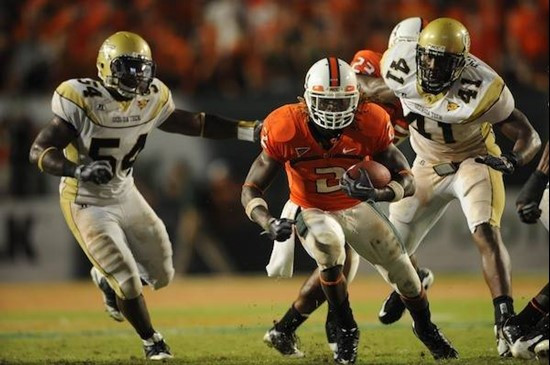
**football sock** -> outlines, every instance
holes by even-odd
[[[297,311],[293,304],[280,321],[275,324],[275,329],[280,332],[289,333],[293,332],[309,317],[303,315]]]
[[[340,328],[344,328],[349,329],[357,327],[357,324],[353,316],[352,309],[351,309],[348,297],[346,297],[344,301],[338,305],[334,306],[329,303],[330,309],[333,313],[336,322]]]
[[[533,326],[548,313],[549,308],[548,291],[548,283],[532,300],[531,300],[517,316],[518,322],[524,325],[529,326]]]
[[[495,323],[498,324],[504,321],[505,319],[514,314],[513,303],[513,299],[509,296],[503,295],[493,299],[494,311],[495,319]]]
[[[140,337],[145,340],[149,339],[155,332],[152,326],[149,314],[143,295],[141,295],[135,298],[126,300],[121,299],[117,295],[117,304],[124,316],[134,328]]]
[[[429,303],[425,294],[425,292],[422,288],[421,294],[417,297],[409,298],[402,296],[402,300],[409,312],[417,328],[425,328],[431,325],[431,313],[429,307]]]

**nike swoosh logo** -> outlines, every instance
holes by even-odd
[[[349,148],[344,148],[343,151],[344,154],[346,154],[357,150],[357,148],[353,148],[347,149]]]

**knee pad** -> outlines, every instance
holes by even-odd
[[[164,266],[164,270],[163,271],[155,280],[153,287],[156,290],[160,289],[166,286],[171,282],[174,277],[175,273],[175,271],[172,264],[172,260],[170,258],[170,262]]]
[[[344,233],[341,227],[334,217],[318,209],[306,209],[300,213],[298,220],[303,220],[303,224],[308,230],[300,232],[302,237],[305,235],[304,243],[308,252],[316,261],[321,270],[344,264],[345,258],[345,249],[344,251],[345,240]]]

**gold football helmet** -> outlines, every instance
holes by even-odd
[[[470,47],[470,37],[466,28],[459,22],[450,18],[438,18],[429,23],[421,32],[419,38],[416,51],[417,75],[418,80],[423,91],[433,94],[437,94],[450,87],[453,82],[459,78],[465,66]]]
[[[155,67],[149,45],[143,38],[136,34],[130,32],[122,31],[114,34],[107,38],[101,46],[98,55],[96,64],[98,71],[98,75],[106,87],[114,89],[122,96],[128,98],[132,98],[139,94],[142,95],[149,93],[149,87],[155,75]]]

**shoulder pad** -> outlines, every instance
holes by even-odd
[[[351,63],[352,67],[357,74],[366,75],[376,77],[381,77],[380,70],[380,63],[382,55],[380,53],[369,50],[359,50],[355,55]]]
[[[385,129],[387,125],[390,121],[390,117],[386,110],[381,106],[375,103],[367,102],[363,102],[358,106],[358,110],[356,116],[356,123],[359,129],[363,134],[368,135],[373,134],[377,134],[380,128]]]
[[[66,81],[65,81],[58,86],[55,91],[58,94],[62,97],[70,101],[85,111],[87,109],[87,105],[86,98],[83,96],[87,86],[84,82],[94,82],[90,79],[71,79]]]
[[[297,128],[300,127],[296,124],[303,122],[305,125],[305,119],[307,116],[307,110],[305,106],[300,103],[292,104],[285,105],[276,109],[267,116],[264,122],[264,127],[274,142],[285,143],[293,139],[297,133]]]

